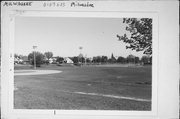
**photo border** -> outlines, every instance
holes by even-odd
[[[159,19],[159,15],[160,17],[159,11],[154,11],[154,9],[149,9],[147,10],[143,7],[142,11],[132,11],[132,8],[129,10],[119,7],[115,4],[116,2],[110,2],[110,7],[105,6],[108,4],[103,1],[92,2],[97,5],[102,4],[107,8],[103,10],[100,6],[96,8],[96,10],[87,9],[83,10],[81,8],[73,9],[69,8],[65,9],[64,8],[60,9],[47,9],[37,8],[37,6],[42,4],[42,2],[34,2],[35,4],[33,8],[27,8],[22,7],[8,8],[1,9],[3,10],[2,25],[3,32],[2,35],[2,58],[1,62],[2,66],[1,74],[2,94],[2,116],[7,117],[15,118],[31,116],[28,118],[41,117],[51,117],[55,118],[64,116],[68,118],[72,118],[75,116],[79,117],[83,116],[87,116],[89,118],[96,116],[99,118],[110,117],[118,118],[121,117],[129,119],[132,118],[136,118],[140,119],[141,118],[145,119],[154,118],[159,118],[159,112],[160,110],[158,102],[159,100],[159,90],[158,86],[160,81],[159,78],[160,55],[161,51],[159,48],[159,26],[160,28]],[[152,85],[152,111],[97,111],[75,110],[55,110],[57,111],[51,110],[33,110],[24,109],[26,110],[17,109],[13,109],[13,105],[14,101],[13,99],[14,77],[14,48],[14,32],[15,28],[14,26],[16,17],[74,17],[93,17],[98,18],[96,17],[103,18],[122,18],[126,17],[131,18],[153,18],[153,30],[152,28],[153,39],[152,43],[153,48]],[[117,2],[124,5],[128,4],[128,2]],[[114,5],[116,9],[110,10]],[[66,5],[72,3],[66,1]],[[8,62],[4,60],[8,58]],[[145,1],[144,4],[148,5]],[[138,4],[136,1],[134,4]],[[155,4],[154,7],[158,7]],[[50,2],[52,1],[47,1]],[[143,5],[138,5],[141,6]]]

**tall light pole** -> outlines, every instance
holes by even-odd
[[[81,46],[78,48],[80,49],[80,53],[82,53],[82,51],[83,47]]]
[[[80,54],[82,54],[82,51],[83,47],[81,45],[79,48],[80,50]]]
[[[34,69],[36,69],[36,53],[35,55],[36,50],[34,50],[38,47],[37,46],[33,46],[34,52]]]
[[[85,66],[86,64],[87,53],[85,56]]]

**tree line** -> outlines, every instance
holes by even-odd
[[[118,57],[114,57],[113,53],[109,59],[108,56],[100,56],[88,57],[84,57],[81,53],[80,55],[71,57],[68,57],[69,59],[73,61],[74,64],[108,64],[119,63],[124,64],[128,63],[139,64],[151,64],[152,62],[152,58],[150,56],[146,55],[142,56],[141,58],[133,55],[132,54],[127,56],[127,57],[120,56]],[[49,64],[51,58],[54,58],[54,61],[52,63],[58,64],[67,63],[66,61],[65,63],[65,58],[59,56],[55,57],[53,57],[53,53],[51,52],[47,52],[43,53],[36,51],[37,52],[32,51],[34,52],[29,53],[28,58],[29,63],[32,65],[34,65],[34,55],[36,60],[36,65],[39,66],[43,64]],[[19,55],[15,54],[15,58],[19,58],[23,57],[23,55]]]

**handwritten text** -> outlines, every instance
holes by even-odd
[[[84,3],[76,2],[72,2],[71,5],[71,7],[94,7],[94,4],[88,2]]]
[[[3,6],[32,6],[32,2],[4,2]]]

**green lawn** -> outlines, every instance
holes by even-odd
[[[19,76],[15,76],[15,86],[17,89],[14,94],[14,98],[15,100],[14,105],[16,109],[68,109],[99,110],[151,110],[151,102],[130,100],[128,99],[119,99],[111,97],[105,97],[101,95],[89,95],[77,93],[72,92],[81,92],[93,94],[99,94],[108,95],[121,96],[151,100],[151,66],[137,67],[106,67],[84,66],[80,67],[76,66],[62,66],[50,65],[48,66],[42,66],[40,69],[44,70],[49,69],[59,70],[63,72],[56,74],[39,75]],[[24,67],[15,67],[16,70],[23,69],[31,69],[28,67]]]

